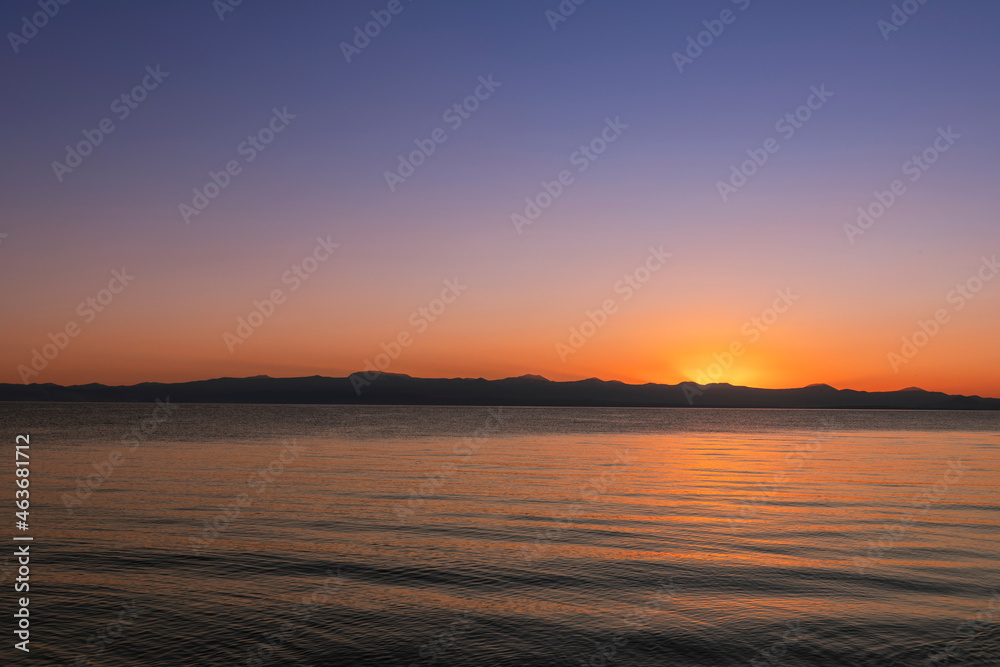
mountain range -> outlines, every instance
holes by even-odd
[[[131,386],[30,384],[0,384],[0,401],[125,402],[148,402],[167,398],[174,403],[342,404],[555,406],[755,408],[1000,410],[1000,399],[953,395],[914,388],[880,393],[841,389],[822,384],[790,389],[764,389],[721,384],[698,385],[691,383],[671,385],[649,383],[636,385],[593,378],[579,381],[555,382],[533,374],[497,380],[459,378],[445,379],[418,378],[400,374],[368,372],[337,378],[317,376],[297,378],[273,378],[266,376],[243,378],[225,378],[179,383],[143,383]]]

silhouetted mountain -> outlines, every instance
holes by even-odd
[[[131,386],[79,385],[66,387],[53,384],[0,384],[0,401],[147,402],[169,397],[172,403],[383,404],[452,405],[664,407],[823,408],[942,409],[951,410],[1000,410],[1000,399],[961,396],[911,389],[888,392],[841,391],[823,383],[795,389],[758,389],[727,384],[633,385],[594,378],[571,382],[553,382],[534,374],[498,380],[472,379],[427,379],[387,373],[366,375],[357,373],[345,378],[313,377],[297,378],[227,378],[181,383],[144,383]]]

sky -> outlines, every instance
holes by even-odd
[[[570,2],[294,1],[67,2],[45,17],[37,1],[14,0],[0,8],[1,47],[0,272],[0,381],[123,384],[250,376],[340,376],[370,368],[427,377],[504,377],[535,373],[557,381],[593,377],[630,382],[728,382],[765,388],[818,384],[873,391],[912,387],[1000,397],[1000,305],[998,203],[1000,7],[989,1],[904,3],[857,1]]]

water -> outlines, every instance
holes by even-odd
[[[0,663],[55,665],[649,665],[725,667],[731,665],[1000,665],[1000,414],[937,412],[601,409],[395,407],[183,405],[169,411],[136,404],[7,404],[0,404],[7,442],[20,432],[31,434],[32,635],[30,659],[13,650],[9,627]],[[5,607],[13,609],[10,560],[0,564]],[[77,482],[90,476],[97,490],[76,494]]]

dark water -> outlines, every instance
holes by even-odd
[[[731,665],[1000,665],[1000,414],[969,413],[719,410],[411,408],[312,406],[181,406],[168,412],[149,405],[0,404],[8,453],[18,432],[31,434],[32,636],[30,657],[13,650],[12,621],[3,630],[2,663],[54,665],[662,665],[723,667]],[[4,608],[12,609],[12,565],[0,561]]]

